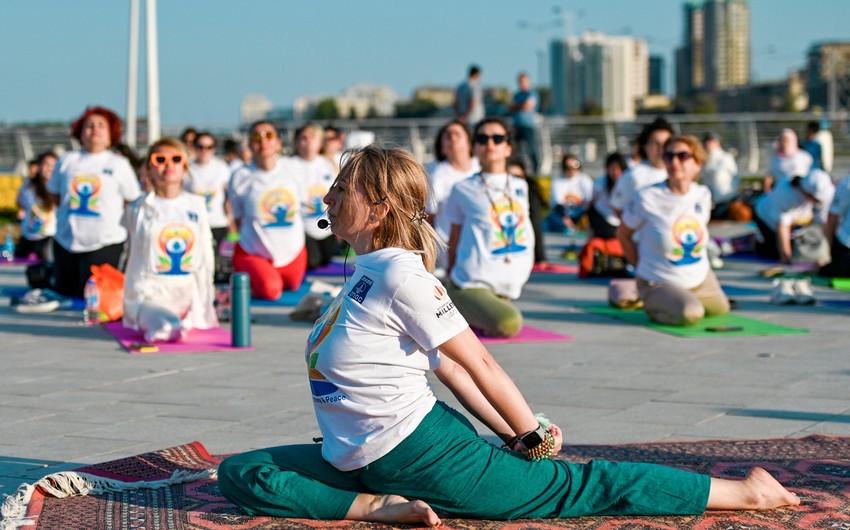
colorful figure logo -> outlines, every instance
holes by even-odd
[[[703,247],[703,242],[705,238],[705,233],[698,219],[694,216],[690,214],[685,214],[677,219],[672,228],[672,233],[673,241],[675,246],[668,257],[670,263],[677,266],[693,264],[699,262],[701,259],[700,253]]]
[[[98,198],[101,187],[101,180],[99,176],[94,174],[84,174],[73,177],[70,187],[70,214],[95,217],[100,216]]]
[[[308,359],[308,374],[312,393],[315,398],[330,395],[339,391],[338,387],[328,381],[325,377],[316,367],[319,355],[318,349],[325,340],[339,317],[343,297],[338,297],[331,305],[322,317],[316,323],[308,340],[312,345]]]
[[[193,250],[195,239],[194,232],[184,223],[170,223],[163,227],[157,239],[157,253],[156,266],[158,274],[177,275],[185,275],[191,273],[193,262]]]
[[[211,189],[198,194],[203,196],[205,203],[207,211],[211,213],[212,211],[212,202],[217,193],[217,189]]]
[[[522,243],[528,243],[528,229],[524,217],[522,206],[519,202],[509,200],[506,196],[496,200],[490,210],[490,217],[496,229],[493,231],[495,240],[491,242],[491,247],[496,247],[492,254],[497,255],[520,252],[529,248]]]
[[[292,226],[294,217],[297,213],[296,202],[291,192],[285,188],[274,188],[265,192],[260,199],[258,206],[258,210],[262,220],[265,221],[263,227],[287,227]]]
[[[318,217],[322,215],[323,211],[323,197],[327,194],[328,188],[323,186],[313,185],[308,188],[308,199],[305,204],[304,213],[304,217]]]

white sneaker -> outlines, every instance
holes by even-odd
[[[793,284],[794,296],[795,301],[797,304],[808,305],[813,305],[816,301],[811,286],[810,278],[794,280]]]
[[[772,288],[770,298],[771,303],[778,305],[787,305],[796,303],[796,295],[793,280],[787,279],[775,279],[772,284]]]
[[[24,294],[12,308],[19,313],[48,313],[58,309],[63,298],[62,296],[49,289],[32,289]]]

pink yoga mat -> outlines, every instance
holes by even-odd
[[[34,254],[30,254],[32,255],[22,258],[14,258],[11,262],[4,259],[0,259],[0,265],[10,265],[27,266],[39,264],[42,261]]]
[[[131,349],[130,345],[134,343],[145,343],[142,333],[125,327],[119,322],[109,322],[102,325],[104,329],[114,336],[125,349],[132,354],[149,353],[158,353],[162,354],[173,353],[190,353],[220,351],[247,351],[254,350],[253,346],[241,348],[231,346],[231,338],[229,329],[218,327],[207,330],[193,329],[188,334],[181,342],[171,343],[154,343],[158,348],[158,352],[142,352]]]
[[[535,264],[532,269],[532,273],[539,274],[577,274],[579,270],[578,265],[571,265],[549,264],[544,268],[537,264]]]
[[[536,342],[559,342],[572,341],[574,337],[532,327],[525,325],[515,337],[505,338],[483,337],[478,330],[473,329],[483,344],[529,343]]]

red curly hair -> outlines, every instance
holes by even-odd
[[[98,106],[91,106],[86,108],[85,112],[76,120],[71,125],[71,132],[73,137],[81,142],[82,128],[87,118],[96,114],[104,117],[109,122],[110,136],[110,144],[113,146],[121,142],[122,134],[122,121],[116,113],[104,107]]]

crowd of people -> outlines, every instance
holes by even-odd
[[[89,107],[70,127],[81,148],[58,156],[47,152],[37,159],[31,180],[21,189],[22,239],[17,249],[50,264],[50,287],[63,296],[81,297],[94,265],[109,265],[125,272],[123,324],[143,333],[146,341],[178,341],[193,329],[208,329],[219,324],[213,307],[216,285],[228,281],[221,245],[233,235],[232,271],[248,273],[254,298],[276,300],[285,291],[298,290],[308,271],[325,266],[340,253],[354,252],[356,265],[339,293],[314,324],[305,354],[313,402],[324,443],[263,449],[227,458],[219,467],[220,492],[248,513],[290,517],[440,524],[436,509],[478,519],[553,518],[595,514],[694,514],[709,509],[763,509],[800,503],[767,472],[756,468],[742,481],[729,481],[654,465],[604,462],[573,464],[555,458],[563,441],[561,429],[531,412],[520,391],[480,342],[479,336],[512,337],[523,329],[523,315],[515,303],[534,270],[549,270],[544,234],[588,231],[590,240],[610,241],[627,262],[645,312],[656,323],[687,326],[731,310],[709,261],[710,222],[748,208],[762,235],[758,250],[786,263],[792,260],[791,231],[797,225],[816,222],[833,249],[820,271],[831,276],[850,276],[850,179],[835,185],[816,146],[800,147],[793,130],[782,130],[761,197],[741,196],[738,167],[715,133],[701,139],[678,132],[662,117],[643,127],[631,157],[614,152],[605,156],[604,174],[596,178],[585,173],[579,156],[567,152],[545,196],[537,176],[540,160],[535,129],[536,98],[526,73],[519,76],[512,121],[484,115],[477,66],[458,90],[456,114],[435,136],[435,161],[426,168],[405,151],[372,144],[343,151],[342,130],[307,122],[294,132],[291,156],[283,156],[284,139],[271,121],[259,120],[248,128],[246,145],[227,139],[220,151],[214,134],[188,128],[180,138],[161,138],[137,161],[121,144],[121,120],[106,107]],[[502,448],[482,440],[462,415],[437,399],[426,375],[429,371],[505,443]]]

